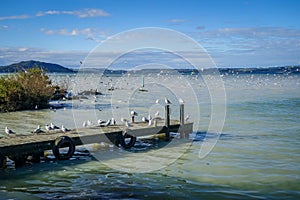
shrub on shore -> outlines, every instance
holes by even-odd
[[[47,108],[49,100],[52,96],[54,92],[55,86],[52,85],[50,80],[44,71],[38,68],[27,69],[25,72],[21,71],[16,74],[11,75],[7,75],[0,77],[0,112],[7,112],[21,110],[25,110],[39,108]]]

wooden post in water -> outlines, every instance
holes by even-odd
[[[186,118],[185,120],[184,113],[185,115],[184,110],[184,104],[183,100],[179,101],[180,103],[180,127],[178,131],[180,134],[180,138],[189,138],[189,135],[190,131],[189,131],[184,127],[186,127],[185,124]],[[186,122],[187,124],[189,123],[187,122]]]
[[[184,119],[185,121],[184,116],[184,104],[182,103],[180,103],[180,125],[184,125]]]
[[[169,130],[170,124],[170,105],[168,104],[166,105],[165,106],[165,119],[166,135],[166,140],[168,141],[170,138],[170,134]]]

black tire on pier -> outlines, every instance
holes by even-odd
[[[63,137],[60,137],[55,140],[55,144],[52,150],[55,157],[60,160],[67,160],[72,157],[75,151],[75,144],[73,140],[69,137],[65,136],[61,136]],[[61,153],[59,149],[62,148],[67,148],[68,146],[68,150],[67,153]]]
[[[121,146],[125,149],[129,149],[129,148],[133,147],[136,141],[136,137],[128,134],[126,133],[125,133],[120,142]],[[127,140],[125,139],[130,138],[129,142],[127,142]]]

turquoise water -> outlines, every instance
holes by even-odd
[[[194,88],[198,99],[195,101],[193,94],[187,93],[184,99],[186,103],[186,112],[191,115],[190,121],[195,123],[194,132],[187,139],[175,140],[174,145],[169,145],[162,142],[151,144],[141,143],[129,152],[124,153],[121,149],[102,145],[101,150],[93,146],[85,147],[90,150],[90,155],[85,152],[83,147],[79,149],[74,157],[67,161],[57,161],[51,154],[39,164],[27,164],[23,167],[14,169],[12,161],[9,161],[7,169],[1,171],[0,178],[0,199],[7,199],[152,199],[156,198],[163,199],[221,199],[300,199],[300,75],[269,75],[226,75],[222,77],[225,87],[227,100],[225,123],[221,134],[213,133],[207,133],[211,115],[209,96],[205,83],[197,76],[184,76],[190,85],[177,86],[178,90]],[[38,123],[42,125],[52,121],[59,125],[63,123],[68,127],[73,127],[87,119],[94,121],[99,118],[108,119],[113,116],[126,116],[127,108],[134,109],[143,115],[159,111],[163,117],[163,106],[154,104],[156,97],[162,98],[167,95],[173,103],[171,109],[173,118],[178,118],[178,110],[174,89],[163,84],[159,85],[148,85],[149,93],[143,94],[136,92],[133,85],[119,84],[121,78],[113,78],[112,82],[117,86],[116,93],[106,91],[105,88],[109,86],[107,77],[99,89],[106,93],[96,98],[92,97],[82,102],[73,102],[73,110],[69,101],[66,110],[49,111],[51,110],[29,111],[1,114],[0,124],[1,131],[7,125],[19,133],[30,132]],[[202,145],[211,140],[218,140],[211,152],[203,158],[198,157]],[[142,163],[156,169],[155,162],[166,162],[158,169],[144,173],[138,166]],[[153,153],[159,153],[153,160],[144,160],[140,157],[147,156]],[[175,82],[181,77],[171,77],[165,78]],[[146,77],[146,85],[155,77]],[[128,166],[129,171],[120,170],[123,166]],[[121,101],[129,94],[129,100]],[[82,81],[82,86],[87,86],[86,82]],[[97,80],[98,76],[88,78]],[[117,156],[107,157],[111,154]],[[98,83],[103,81],[92,81]]]

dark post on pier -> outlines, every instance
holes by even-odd
[[[166,140],[169,140],[170,138],[170,133],[169,129],[170,125],[170,105],[168,104],[166,105],[165,106],[165,119],[166,135]]]
[[[184,125],[184,105],[182,102],[180,105],[180,125]]]

